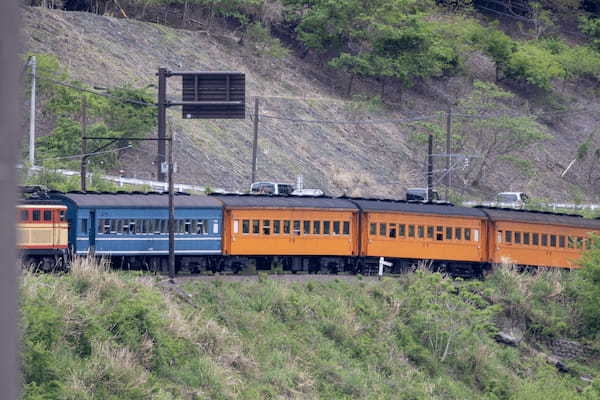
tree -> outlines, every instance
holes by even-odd
[[[474,117],[455,127],[455,144],[466,153],[477,154],[481,157],[479,162],[472,164],[465,175],[465,181],[478,186],[487,170],[496,166],[503,156],[522,151],[531,145],[551,137],[533,117],[527,115],[519,116],[509,115],[513,112],[505,103],[515,96],[492,83],[478,81],[474,82],[474,89],[469,96],[459,101],[459,107],[463,109],[463,113]],[[495,113],[487,117],[481,113],[491,112]]]

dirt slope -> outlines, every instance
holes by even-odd
[[[426,148],[414,155],[406,144],[407,127],[400,124],[332,124],[300,122],[296,120],[396,120],[446,109],[442,97],[451,93],[453,82],[443,81],[421,85],[405,93],[399,111],[391,111],[384,106],[370,112],[347,101],[340,95],[339,81],[331,81],[315,66],[294,57],[277,61],[261,58],[237,43],[235,37],[172,29],[161,25],[76,12],[66,12],[24,7],[22,13],[25,51],[55,54],[68,69],[72,77],[90,85],[106,87],[127,83],[137,88],[157,83],[155,74],[160,65],[175,70],[236,70],[246,73],[248,118],[242,121],[183,121],[178,110],[169,111],[169,124],[176,133],[175,153],[179,168],[177,181],[201,184],[233,190],[245,190],[250,182],[253,100],[257,95],[261,100],[258,178],[294,182],[298,174],[303,174],[306,187],[319,187],[330,193],[369,196],[402,196],[406,187],[424,185],[423,163],[414,160],[424,160]],[[526,190],[535,196],[569,201],[576,197],[597,202],[600,188],[578,187],[558,176],[574,156],[578,145],[595,127],[599,118],[591,113],[553,116],[545,122],[555,138],[519,156],[535,161],[536,175],[527,176],[508,163],[502,168],[490,172],[482,189],[464,188],[468,197],[486,198],[497,190]],[[123,158],[122,168],[127,176],[154,178],[155,145],[145,144]],[[559,100],[573,109],[597,104],[597,97],[594,88],[564,86]],[[457,81],[464,88],[473,79],[490,79],[492,65],[481,55],[470,61],[471,75]],[[173,98],[179,97],[179,80],[170,79],[169,95]],[[535,99],[520,98],[517,103],[525,104]]]

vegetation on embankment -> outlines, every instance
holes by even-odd
[[[62,275],[24,273],[21,286],[23,385],[24,399],[251,399],[268,398],[357,399],[596,399],[600,394],[600,369],[597,352],[600,348],[600,250],[586,258],[587,269],[570,273],[543,271],[537,274],[521,274],[509,268],[498,268],[484,281],[454,281],[424,270],[395,279],[373,280],[360,277],[327,281],[286,282],[269,279],[267,275],[243,282],[188,280],[173,286],[154,276],[111,271],[82,259],[76,261],[70,274]],[[559,372],[548,360],[554,338],[574,339],[588,346],[592,355],[562,362],[569,372]],[[516,347],[499,344],[493,339],[501,329],[521,340]],[[593,382],[580,379],[587,374]]]

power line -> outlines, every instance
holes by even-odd
[[[110,150],[101,151],[83,154],[72,155],[70,156],[58,157],[46,158],[38,161],[56,160],[80,158],[84,156],[90,156],[108,153],[132,148],[132,145],[128,145],[128,146],[117,148]]]
[[[439,115],[431,115],[427,116],[403,119],[374,120],[310,120],[300,119],[285,117],[275,116],[263,114],[259,114],[260,117],[270,119],[281,120],[299,123],[307,123],[330,124],[353,125],[370,125],[392,123],[403,123],[420,121],[431,120],[439,118]]]
[[[113,95],[109,93],[103,93],[92,90],[63,82],[47,77],[38,76],[38,79],[48,81],[60,86],[62,86],[83,92],[87,92],[99,96],[115,99],[121,102],[128,103],[145,106],[153,107],[157,107],[157,104],[145,102],[144,101],[129,99],[124,99],[118,96]]]

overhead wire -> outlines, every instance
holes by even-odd
[[[39,160],[38,161],[58,160],[65,159],[72,159],[102,154],[109,153],[132,148],[132,147],[133,146],[130,145],[126,146],[109,150],[95,152],[82,154],[73,155],[69,156],[55,157],[47,158]]]

